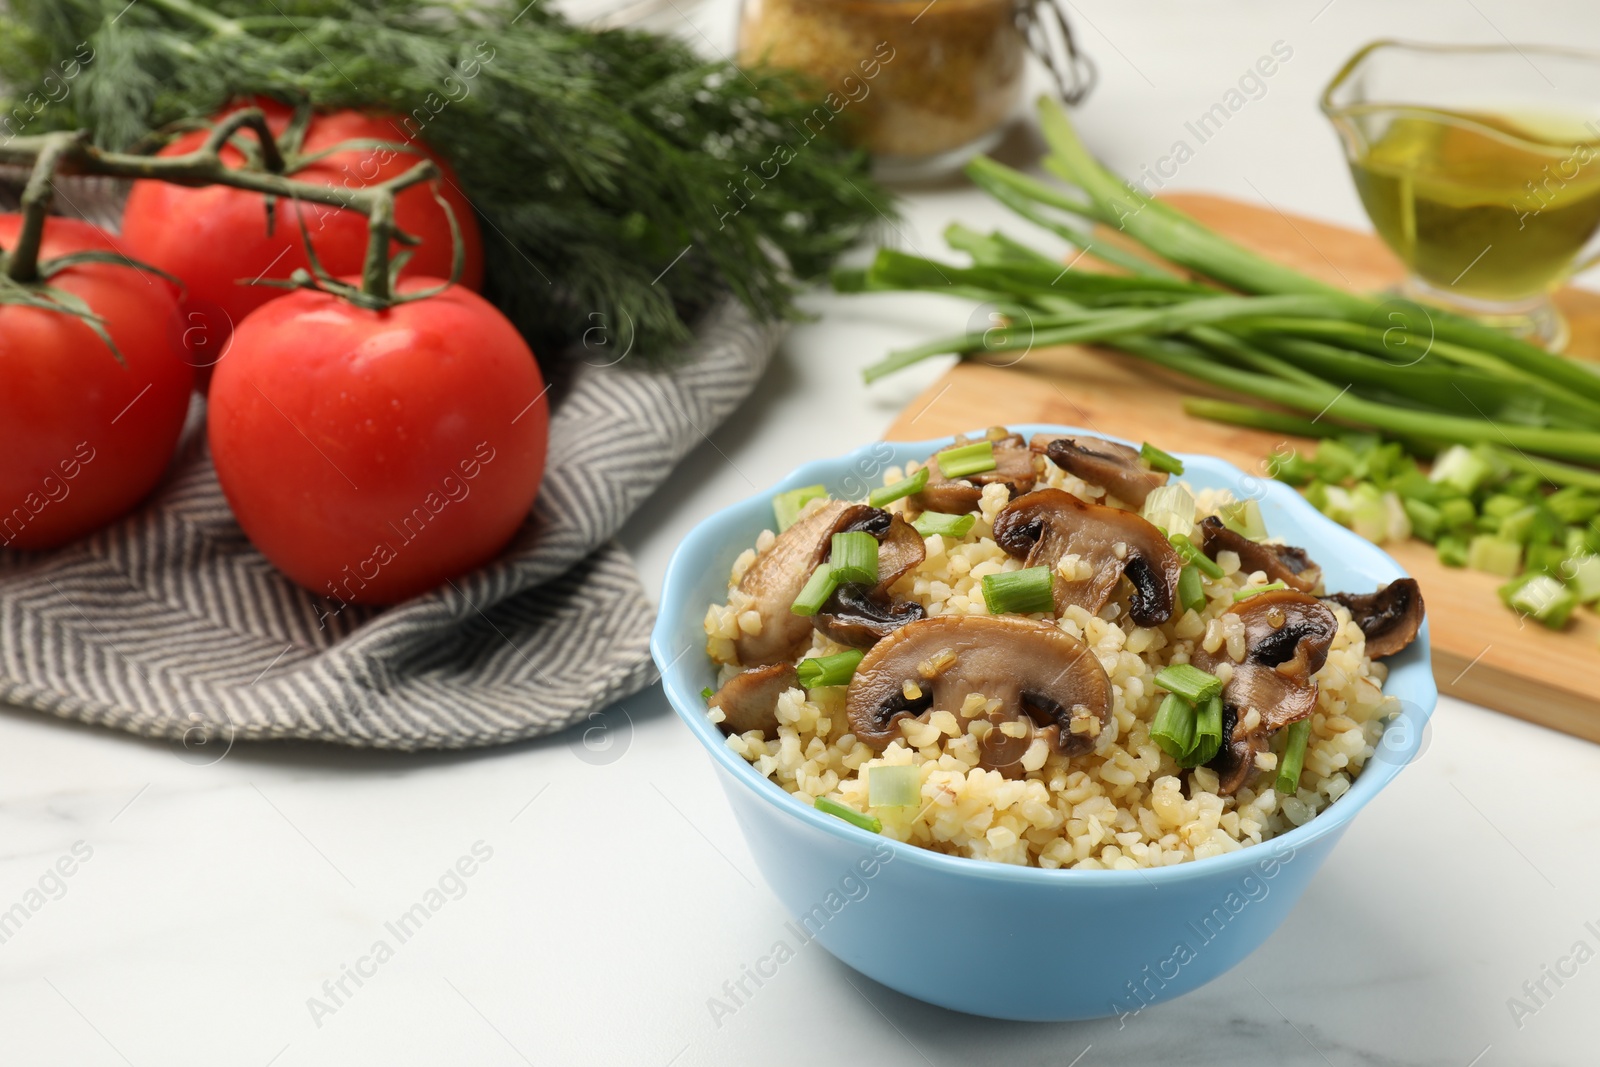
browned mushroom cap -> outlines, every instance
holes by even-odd
[[[1425,607],[1418,583],[1413,578],[1405,578],[1390,583],[1371,594],[1336,593],[1323,599],[1348,607],[1354,621],[1359,625],[1366,637],[1365,654],[1374,660],[1390,656],[1406,648],[1417,636],[1425,614]]]
[[[1168,474],[1145,467],[1139,451],[1121,443],[1095,438],[1080,439],[1040,434],[1034,436],[1029,445],[1036,452],[1042,452],[1058,467],[1092,484],[1101,486],[1118,499],[1135,507],[1142,506],[1150,492],[1168,482]]]
[[[1110,683],[1100,663],[1083,642],[1049,624],[1015,617],[942,616],[910,623],[878,643],[864,656],[847,690],[847,716],[854,735],[880,751],[900,736],[897,721],[945,709],[960,718],[967,695],[976,693],[1002,704],[990,722],[1029,719],[1057,752],[1072,753],[1087,751],[1110,718],[1113,700]]]
[[[831,548],[831,534],[885,514],[866,505],[830,500],[792,525],[758,556],[738,583],[739,590],[753,599],[752,607],[763,619],[759,634],[740,633],[733,643],[740,664],[754,666],[792,660],[810,640],[812,620],[789,610],[817,565],[825,559]]]
[[[958,436],[951,445],[934,453],[929,462],[929,481],[925,488],[910,499],[918,509],[953,514],[960,514],[976,510],[980,505],[983,486],[994,483],[1005,483],[1014,497],[1033,488],[1036,478],[1032,452],[1020,435],[1006,433],[997,427],[985,438],[992,441],[996,465],[994,469],[953,479],[945,477],[938,465],[938,458],[943,452],[977,442]]]
[[[1202,549],[1212,560],[1223,550],[1233,551],[1239,556],[1242,569],[1248,573],[1262,570],[1270,580],[1280,580],[1293,589],[1307,593],[1313,592],[1322,581],[1321,567],[1310,559],[1304,549],[1294,546],[1269,544],[1253,541],[1228,528],[1218,516],[1207,516],[1201,523],[1203,538]]]
[[[1114,596],[1119,578],[1126,574],[1134,587],[1128,615],[1141,626],[1157,625],[1170,619],[1176,604],[1176,589],[1183,562],[1161,531],[1134,512],[1086,502],[1059,489],[1045,488],[1016,498],[997,515],[994,525],[995,541],[1012,556],[1025,559],[1026,566],[1048,566],[1054,575],[1055,610],[1059,613],[1074,604],[1096,613]],[[1090,564],[1092,575],[1086,579],[1068,582],[1054,572],[1058,562],[1067,554],[1077,554]]]
[[[1219,794],[1228,796],[1239,789],[1254,771],[1254,753],[1264,750],[1269,733],[1314,713],[1319,689],[1311,677],[1324,665],[1339,624],[1331,609],[1315,598],[1295,590],[1280,590],[1253,595],[1228,609],[1242,618],[1245,627],[1246,651],[1244,662],[1233,665],[1231,678],[1224,687],[1224,746],[1210,765],[1220,774]],[[1238,734],[1237,723],[1253,707],[1259,716],[1259,724],[1245,735]],[[1208,670],[1221,660],[1222,656],[1197,653],[1195,662]]]
[[[915,601],[894,601],[889,591],[896,581],[924,561],[926,552],[924,540],[911,525],[899,517],[880,511],[878,515],[888,518],[882,533],[869,528],[880,540],[878,560],[879,581],[871,588],[850,584],[844,585],[835,591],[814,618],[814,627],[836,641],[858,648],[868,648],[906,623],[925,617],[925,610]]]
[[[795,667],[787,662],[746,670],[728,680],[708,702],[708,707],[722,709],[724,720],[716,725],[725,734],[742,734],[751,730],[760,730],[768,739],[777,735],[776,705],[781,694],[788,689],[799,687],[798,675]]]

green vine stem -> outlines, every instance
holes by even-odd
[[[14,249],[5,256],[5,275],[13,281],[26,284],[39,280],[38,261],[45,225],[54,195],[53,178],[61,157],[86,140],[85,131],[45,135],[21,197],[22,223]]]
[[[15,248],[5,255],[5,275],[20,283],[38,279],[38,256],[44,221],[52,199],[55,174],[163,181],[190,187],[220,185],[293,201],[313,203],[356,212],[368,218],[369,236],[360,292],[362,305],[381,308],[394,303],[389,252],[392,241],[411,246],[417,239],[397,229],[394,213],[395,196],[403,190],[440,177],[439,167],[425,158],[405,172],[378,184],[357,188],[300,181],[284,175],[287,164],[260,108],[246,108],[231,114],[213,126],[205,142],[195,150],[175,157],[106,152],[90,144],[84,131],[17,137],[0,146],[0,163],[32,167],[23,199],[24,225]],[[261,167],[229,167],[221,157],[221,150],[238,134],[248,131],[260,144]]]

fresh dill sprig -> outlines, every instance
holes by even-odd
[[[0,77],[14,97],[0,114],[0,136],[86,126],[101,145],[125,150],[171,123],[210,114],[230,99],[252,95],[313,100],[319,107],[376,106],[410,118],[409,130],[448,157],[483,222],[490,296],[544,352],[588,335],[648,355],[670,350],[690,335],[687,323],[717,295],[729,290],[763,319],[793,316],[794,278],[813,278],[891,208],[887,196],[868,179],[865,158],[837,142],[811,87],[792,75],[704,60],[678,40],[635,31],[592,31],[574,26],[540,1],[481,4],[379,0],[79,0],[11,0],[0,20]]]

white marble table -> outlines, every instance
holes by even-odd
[[[1197,993],[1119,1024],[1012,1025],[953,1015],[900,997],[808,947],[720,1026],[706,1002],[770,945],[786,919],[754,868],[704,757],[653,688],[605,714],[609,746],[594,751],[566,736],[486,753],[409,758],[312,748],[238,748],[203,766],[168,746],[10,711],[0,717],[0,1063],[31,1065],[584,1064],[1077,1064],[1576,1065],[1600,1062],[1594,1019],[1600,1003],[1600,748],[1446,699],[1423,757],[1359,819],[1284,927],[1243,966]],[[1292,60],[1170,184],[1232,193],[1351,223],[1360,217],[1332,139],[1310,103],[1324,79],[1358,43],[1380,34],[1482,41],[1539,39],[1600,48],[1600,17],[1586,1],[1430,0],[1400,6],[1369,0],[1134,5],[1100,0],[1073,8],[1104,82],[1080,119],[1087,139],[1127,173],[1164,155],[1183,128],[1278,39],[1294,48]],[[670,550],[699,517],[774,479],[816,451],[835,453],[871,439],[938,369],[929,367],[862,391],[853,373],[887,348],[965,324],[966,310],[931,299],[849,300],[818,294],[807,303],[824,318],[796,329],[756,397],[691,458],[628,528],[648,586],[657,588]],[[899,240],[932,253],[947,220],[997,224],[1003,216],[972,191],[955,187],[912,195]],[[726,8],[695,12],[712,40],[725,39]],[[430,917],[402,921],[420,901]]]

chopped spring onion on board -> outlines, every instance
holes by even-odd
[[[1490,535],[1480,535],[1472,538],[1467,551],[1466,564],[1469,568],[1507,578],[1514,577],[1522,566],[1522,545]]]
[[[1573,611],[1579,603],[1578,595],[1557,579],[1547,574],[1527,574],[1501,587],[1499,592],[1506,605],[1514,611],[1532,618],[1549,628],[1559,630],[1565,627]]]
[[[1194,748],[1196,721],[1196,711],[1193,705],[1175,693],[1169,693],[1159,707],[1150,730],[1150,736],[1166,754],[1181,762]]]
[[[1152,470],[1164,472],[1173,475],[1182,475],[1184,471],[1184,466],[1181,460],[1148,442],[1143,442],[1140,448],[1140,456]]]
[[[868,803],[870,807],[902,807],[915,806],[920,803],[921,775],[918,766],[907,765],[874,765],[867,769],[867,779],[869,795]]]
[[[1257,586],[1252,586],[1235,591],[1233,597],[1235,602],[1242,601],[1263,593],[1284,590],[1288,588],[1285,582],[1281,580],[1277,580]]]
[[[1287,743],[1279,765],[1279,771],[1275,784],[1276,791],[1282,795],[1293,795],[1297,792],[1310,732],[1310,719],[1303,719],[1288,725],[1287,730]]]
[[[1050,567],[1038,566],[1014,571],[986,575],[982,580],[982,590],[986,605],[992,615],[1011,613],[1028,614],[1054,610],[1053,577]]]
[[[854,583],[868,585],[876,584],[878,577],[878,559],[879,543],[872,534],[859,531],[832,534],[830,563],[837,584]]]
[[[1220,749],[1222,741],[1223,713],[1223,700],[1219,693],[1200,703],[1197,708],[1194,748],[1181,763],[1186,767],[1203,765],[1213,759]]]
[[[792,614],[808,616],[815,615],[836,589],[839,583],[831,565],[825,563],[819,565],[813,572],[791,607]]]
[[[996,463],[993,452],[993,443],[988,440],[941,451],[934,458],[945,478],[958,478],[995,469]]]
[[[1573,556],[1568,562],[1567,568],[1570,572],[1571,587],[1580,602],[1587,604],[1600,601],[1600,555],[1590,554],[1581,554]]]
[[[806,503],[811,500],[828,496],[827,491],[823,485],[818,484],[786,491],[775,496],[773,500],[773,509],[779,532],[785,531],[796,522]]]
[[[1204,612],[1207,602],[1200,570],[1192,564],[1187,564],[1182,567],[1177,587],[1178,598],[1183,609]]]
[[[869,504],[874,507],[881,508],[895,501],[922,491],[929,480],[929,468],[923,467],[913,475],[890,485],[875,489],[869,495]]]
[[[1223,680],[1189,663],[1166,665],[1156,673],[1154,680],[1157,686],[1191,703],[1196,704],[1222,692]]]
[[[872,833],[882,833],[882,821],[874,816],[866,815],[826,797],[817,797],[814,803],[816,810],[836,817]]]
[[[853,649],[833,655],[805,658],[796,667],[799,683],[807,690],[825,686],[840,686],[849,684],[863,656],[863,652]]]
[[[942,535],[958,539],[966,536],[971,530],[976,521],[976,516],[971,514],[955,515],[937,512],[923,512],[911,525],[922,536]]]

